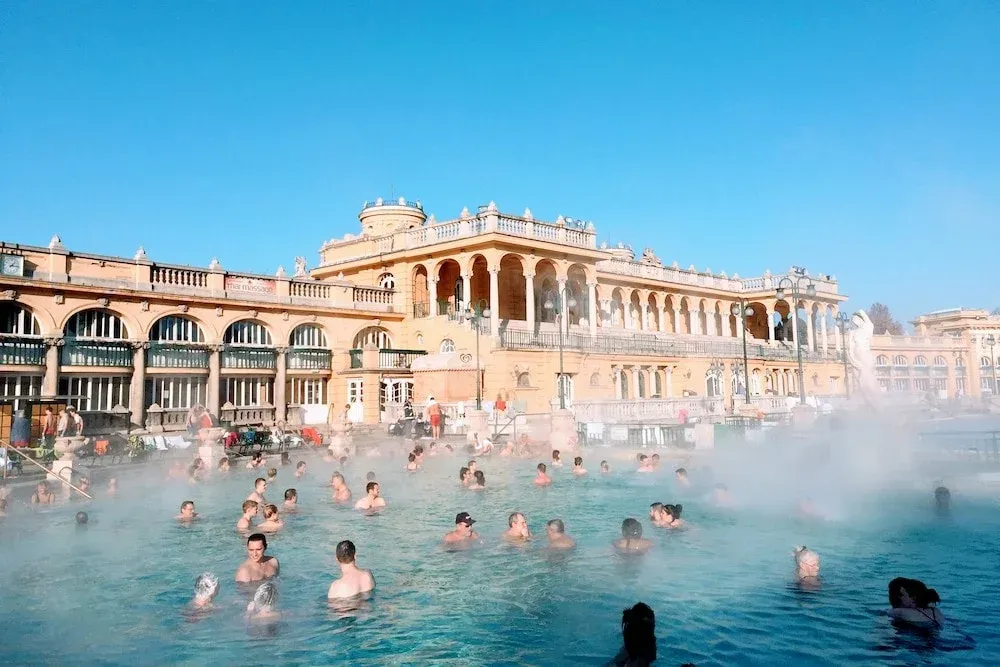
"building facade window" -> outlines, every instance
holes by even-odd
[[[384,273],[379,276],[378,282],[378,286],[382,289],[391,290],[395,289],[395,281],[393,273]]]
[[[258,407],[266,404],[271,406],[273,399],[273,378],[269,377],[240,376],[224,378],[222,403],[229,403],[236,407]]]
[[[453,340],[445,337],[442,341],[439,348],[441,353],[454,353],[456,350],[455,345]]]
[[[195,321],[183,317],[170,315],[159,319],[153,326],[150,331],[149,337],[151,341],[170,342],[183,342],[204,343],[205,339],[202,329]]]
[[[14,397],[29,397],[41,395],[41,388],[43,379],[41,375],[15,374],[2,374],[0,377],[0,397],[10,400]],[[25,406],[25,398],[14,399],[13,409],[18,410]]]
[[[71,405],[82,411],[110,411],[117,406],[129,408],[130,376],[104,376],[96,377],[74,376],[64,376],[59,379],[59,394],[67,397],[67,405]]]
[[[146,380],[145,391],[146,408],[154,404],[164,409],[188,409],[196,405],[205,405],[207,398],[207,379],[203,376],[155,376]]]
[[[930,382],[928,378],[917,378],[913,380],[913,388],[918,391],[930,391]]]
[[[252,346],[272,346],[272,338],[269,331],[263,324],[250,320],[243,320],[231,324],[226,330],[224,338],[224,342],[229,345]]]
[[[896,378],[893,382],[893,389],[896,391],[910,391],[910,380],[906,378]]]
[[[328,342],[324,331],[320,326],[313,324],[304,324],[296,327],[289,336],[289,343],[292,347],[309,348],[317,348],[328,349]]]
[[[120,339],[128,339],[128,333],[127,328],[119,317],[112,312],[96,309],[91,309],[76,313],[70,319],[65,328],[65,334],[70,337],[79,338]]]
[[[373,326],[364,328],[354,337],[353,344],[353,349],[360,349],[365,347],[370,344],[374,344],[378,349],[388,349],[393,347],[391,338],[389,332],[382,328]]]
[[[31,312],[17,303],[0,305],[0,334],[19,335],[27,335],[36,336],[41,335],[41,330],[37,320]]]
[[[296,377],[291,379],[288,384],[287,396],[290,404],[297,405],[327,405],[327,381],[321,378],[300,378]]]
[[[529,373],[525,372],[520,372],[517,377],[517,387],[522,388],[526,388],[531,387],[531,382]]]

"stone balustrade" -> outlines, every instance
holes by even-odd
[[[578,422],[621,423],[637,423],[679,419],[683,413],[689,417],[720,415],[725,414],[723,398],[671,398],[628,400],[579,400],[573,402],[572,409]]]

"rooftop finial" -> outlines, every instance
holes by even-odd
[[[137,251],[134,256],[134,260],[147,260],[147,255],[142,245],[140,245]]]
[[[462,208],[461,214],[460,214],[462,219],[467,219],[470,217],[470,213],[468,208],[467,206]]]
[[[209,270],[217,271],[222,269],[222,266],[217,257],[213,257],[209,265]]]
[[[279,265],[275,274],[276,277],[281,278],[287,277],[287,273],[282,265]]]
[[[488,205],[487,210],[491,212],[495,212],[498,210],[495,201],[491,200]]]
[[[58,234],[54,234],[51,238],[48,247],[51,250],[59,250],[64,249],[61,239]]]
[[[526,207],[524,211],[523,217],[527,220],[533,220],[533,216],[531,211],[530,208]]]

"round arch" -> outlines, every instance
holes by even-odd
[[[383,327],[379,326],[369,325],[356,332],[352,340],[352,349],[362,349],[368,345],[373,344],[380,349],[387,349],[393,347],[391,333]]]
[[[301,321],[291,326],[287,339],[287,343],[292,347],[322,348],[329,349],[329,342],[330,338],[325,327],[317,322],[307,321]]]
[[[524,257],[516,253],[507,253],[501,257],[498,266],[498,304],[491,304],[500,320],[514,320],[525,321],[527,317],[525,270],[526,263]]]
[[[33,309],[28,306],[15,301],[0,302],[0,334],[27,336],[42,336],[42,327]]]
[[[232,345],[266,347],[273,347],[275,338],[271,328],[262,320],[245,317],[237,317],[228,323],[223,330],[222,340],[225,345]]]
[[[148,339],[152,341],[206,343],[207,337],[203,323],[198,319],[185,314],[175,313],[165,313],[157,316],[150,324],[145,332]]]
[[[428,272],[427,267],[423,264],[418,264],[413,267],[411,274],[412,294],[413,306],[414,310],[413,317],[427,317],[430,313],[430,302],[428,278]]]
[[[142,330],[135,321],[114,309],[91,305],[85,305],[72,310],[63,319],[60,328],[64,335],[72,337],[93,337],[106,338],[129,339],[131,332],[137,332]],[[85,318],[77,317],[86,313],[93,313],[95,322],[99,319],[109,319],[97,317],[101,315],[109,315],[117,320],[121,327],[120,336],[80,336],[81,326],[85,332],[89,326]],[[74,325],[75,333],[69,334],[70,324]]]
[[[452,258],[446,258],[441,260],[436,264],[432,278],[437,280],[436,291],[436,299],[438,303],[437,314],[445,314],[459,311],[461,302],[466,300],[463,294],[464,287],[461,266],[457,260]]]

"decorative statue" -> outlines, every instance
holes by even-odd
[[[306,262],[305,258],[300,256],[301,257],[296,257],[294,261],[295,265],[295,270],[294,277],[299,278],[308,277],[306,270]]]
[[[645,248],[643,251],[641,261],[642,263],[651,265],[660,266],[662,265],[660,261],[654,252],[652,248]]]
[[[848,334],[847,348],[846,353],[849,362],[856,372],[858,377],[858,385],[862,395],[869,404],[874,405],[878,403],[881,390],[875,375],[875,360],[871,347],[872,337],[874,333],[874,326],[866,312],[858,309],[851,318],[853,327]]]

